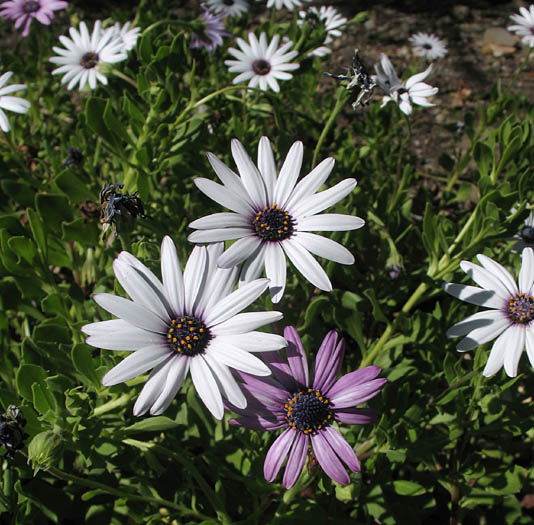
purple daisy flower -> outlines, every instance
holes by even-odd
[[[49,25],[54,16],[54,11],[68,7],[68,2],[60,0],[9,0],[0,4],[0,15],[8,19],[15,20],[15,28],[23,27],[22,36],[26,37],[28,35],[31,22],[33,18],[37,19],[41,24]]]
[[[215,49],[223,43],[222,36],[230,36],[229,32],[225,31],[225,27],[222,21],[227,15],[225,12],[216,15],[212,13],[207,9],[203,7],[204,11],[200,18],[204,25],[202,32],[198,34],[194,32],[191,33],[191,42],[189,47],[193,49],[203,47],[210,53],[215,51]]]
[[[305,351],[294,327],[289,326],[284,329],[284,336],[289,344],[286,350],[287,362],[283,360],[278,352],[264,352],[262,357],[272,370],[272,376],[265,378],[255,377],[245,373],[238,373],[243,382],[241,386],[247,400],[247,408],[241,409],[228,405],[231,409],[243,417],[230,420],[231,424],[257,430],[271,430],[285,429],[272,445],[265,458],[264,474],[267,481],[273,482],[287,457],[283,481],[285,488],[291,488],[298,479],[306,459],[309,441],[319,464],[327,475],[340,484],[347,484],[351,481],[341,461],[353,472],[360,472],[360,463],[353,449],[338,430],[334,429],[333,423],[364,424],[375,421],[379,414],[371,409],[353,407],[369,400],[380,392],[387,380],[375,379],[382,369],[377,366],[369,366],[347,374],[336,380],[344,354],[344,344],[335,331],[330,331],[323,341],[316,356],[314,376],[310,381]]]

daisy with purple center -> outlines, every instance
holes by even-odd
[[[0,4],[0,15],[8,19],[15,20],[15,28],[23,27],[22,36],[26,37],[29,33],[29,30],[32,19],[35,19],[44,25],[49,25],[54,16],[54,11],[68,7],[68,2],[60,0],[9,0]]]
[[[134,415],[161,414],[170,404],[190,371],[195,390],[214,417],[221,419],[224,412],[222,396],[241,408],[246,407],[246,399],[230,369],[234,369],[260,375],[270,375],[270,369],[251,352],[273,351],[285,347],[286,341],[278,335],[255,331],[259,327],[281,319],[282,313],[274,311],[240,313],[257,299],[267,288],[268,279],[258,279],[234,291],[238,269],[225,270],[217,268],[215,263],[223,248],[222,244],[195,247],[182,273],[173,241],[167,236],[162,240],[161,259],[162,282],[142,263],[128,252],[121,252],[113,264],[116,277],[133,301],[107,293],[95,294],[94,299],[102,308],[120,318],[86,325],[81,328],[88,336],[86,343],[101,349],[131,351],[133,352],[108,372],[102,381],[105,386],[112,386],[129,380],[152,369],[152,371],[134,406]]]
[[[457,298],[476,305],[483,306],[489,309],[474,314],[454,325],[446,332],[449,337],[465,336],[457,345],[457,351],[464,352],[497,338],[492,347],[483,375],[488,377],[498,372],[503,365],[507,375],[514,378],[517,374],[518,364],[522,353],[525,348],[531,364],[534,367],[534,249],[525,247],[522,252],[522,262],[519,274],[519,287],[511,275],[503,266],[482,254],[476,255],[482,267],[468,261],[462,261],[460,266],[481,288],[467,285],[448,283],[444,287],[445,291]]]
[[[262,356],[272,370],[273,376],[267,379],[258,378],[242,373],[238,373],[243,382],[241,386],[248,401],[246,409],[231,407],[240,416],[229,423],[256,430],[271,431],[284,429],[268,451],[264,465],[264,474],[267,481],[273,482],[287,458],[283,481],[284,487],[289,488],[295,484],[305,463],[310,442],[317,461],[327,475],[340,484],[348,484],[351,480],[342,462],[353,472],[360,472],[360,463],[353,449],[336,428],[337,423],[352,424],[366,424],[378,420],[378,414],[375,410],[354,407],[374,397],[380,392],[387,380],[375,378],[382,370],[377,366],[369,366],[347,374],[336,380],[340,370],[344,353],[344,344],[335,331],[329,331],[322,343],[316,357],[313,378],[309,377],[306,355],[299,336],[294,328],[290,326],[285,328],[284,335],[289,344],[286,350],[287,362],[283,360],[278,352],[267,352]]]
[[[316,193],[329,177],[334,165],[334,158],[325,159],[297,184],[303,160],[303,143],[297,140],[291,148],[278,174],[269,138],[261,137],[258,150],[258,167],[256,167],[240,142],[232,139],[231,150],[239,172],[239,176],[212,154],[208,152],[208,159],[223,185],[204,178],[198,178],[193,181],[201,191],[218,203],[228,208],[232,212],[216,213],[193,221],[189,226],[199,230],[189,235],[188,240],[197,243],[213,242],[237,239],[221,256],[217,263],[222,268],[231,268],[246,260],[240,278],[241,282],[247,282],[260,276],[264,268],[270,281],[269,287],[272,301],[276,303],[282,299],[286,285],[286,255],[303,276],[315,286],[324,291],[332,291],[332,286],[327,274],[311,254],[346,265],[354,264],[354,256],[342,245],[331,239],[310,232],[315,231],[347,231],[361,228],[366,222],[359,217],[336,213],[318,215],[323,211],[347,196],[356,186],[356,179],[347,178],[329,189]]]

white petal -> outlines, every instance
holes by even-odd
[[[457,344],[457,350],[461,352],[471,350],[478,346],[494,339],[510,326],[511,322],[503,315],[495,318],[492,324],[474,329],[463,339]]]
[[[141,351],[134,352],[129,355],[113,368],[103,377],[102,382],[103,386],[112,386],[129,380],[137,376],[158,365],[159,363],[168,358],[170,351],[168,345],[157,345],[145,348]]]
[[[128,331],[122,331],[114,332],[103,335],[92,335],[87,338],[85,343],[98,348],[109,350],[118,350],[135,351],[150,346],[165,344],[164,336],[143,330],[132,326]]]
[[[510,377],[515,377],[517,374],[517,370],[520,358],[524,348],[525,348],[525,338],[526,326],[522,326],[517,324],[513,324],[503,333],[501,337],[506,337],[506,341],[502,344],[506,346],[504,358],[504,366],[506,374]]]
[[[282,312],[274,311],[262,312],[247,312],[238,314],[224,322],[209,329],[213,336],[241,334],[254,330],[264,325],[276,322],[282,319],[283,315]]]
[[[528,329],[525,332],[525,337],[526,349],[528,357],[532,367],[534,367],[534,331],[532,325],[530,325]]]
[[[160,318],[150,311],[124,298],[105,293],[95,294],[94,299],[102,308],[116,316],[121,318],[139,328],[158,333],[166,333],[167,329],[167,325]]]
[[[286,285],[286,279],[287,265],[284,253],[279,243],[266,243],[264,248],[265,260],[265,269],[267,278],[270,280],[269,286],[269,290],[272,302],[276,304],[282,299]]]
[[[298,220],[298,231],[346,231],[360,228],[365,225],[365,221],[359,217],[342,214],[323,214],[319,215],[314,215]]]
[[[230,190],[226,187],[208,179],[202,178],[195,178],[194,182],[198,189],[210,198],[219,204],[235,212],[246,216],[252,213],[252,208],[247,205],[246,201],[234,192]]]
[[[269,284],[269,279],[258,279],[242,286],[220,301],[211,309],[205,312],[204,321],[207,327],[211,327],[224,322],[247,307],[259,297],[267,288]]]
[[[295,206],[292,210],[293,214],[300,218],[316,214],[333,205],[352,192],[356,185],[356,179],[345,179],[331,188],[306,198]]]
[[[234,289],[239,271],[238,266],[228,269],[216,268],[210,280],[210,287],[202,294],[201,301],[197,304],[196,313],[204,319],[205,312],[211,310],[220,301],[231,293]]]
[[[109,320],[92,323],[85,325],[81,328],[81,331],[88,335],[104,336],[116,332],[122,332],[126,333],[133,329],[134,330],[140,330],[135,327],[129,323],[121,319],[112,319],[114,320]]]
[[[183,277],[185,293],[184,301],[185,307],[184,314],[191,314],[194,310],[195,305],[199,293],[202,289],[206,275],[207,255],[207,249],[202,246],[195,246],[186,264]]]
[[[238,408],[244,409],[247,405],[247,400],[228,367],[221,362],[212,354],[208,352],[203,356],[210,368],[217,385],[219,391],[233,404]]]
[[[459,299],[473,304],[496,309],[501,309],[506,302],[492,290],[487,290],[477,287],[453,283],[446,283],[444,286],[444,290],[451,295]]]
[[[163,285],[168,296],[175,318],[184,312],[184,303],[185,293],[183,277],[175,246],[172,240],[168,235],[163,238],[161,249],[161,265]]]
[[[354,263],[354,257],[349,250],[337,242],[325,237],[320,236],[312,233],[302,232],[296,232],[293,238],[293,240],[299,243],[304,248],[315,255],[332,261],[347,265],[350,265]]]
[[[217,419],[222,419],[224,411],[222,399],[217,383],[209,367],[200,354],[191,359],[190,367],[192,380],[196,390],[199,396],[213,416]]]
[[[305,198],[315,193],[324,183],[328,178],[335,164],[335,160],[332,157],[325,159],[318,165],[296,185],[289,199],[286,204],[286,209],[292,209]]]
[[[164,389],[167,375],[169,370],[168,365],[176,356],[170,354],[167,360],[161,363],[153,369],[136,402],[133,409],[134,416],[139,416],[147,412],[159,396]]]
[[[217,341],[226,344],[230,344],[247,351],[248,352],[254,352],[275,351],[287,347],[287,341],[281,336],[270,333],[256,331],[252,331],[243,334],[225,335],[217,335]]]
[[[519,275],[519,288],[521,292],[530,295],[534,295],[534,249],[530,248],[524,248],[522,251],[522,260],[521,269]]]
[[[166,379],[165,386],[159,396],[155,401],[150,409],[150,415],[157,415],[163,413],[173,400],[181,386],[188,372],[191,359],[190,357],[180,356],[175,356],[168,365],[169,370]]]
[[[507,290],[511,295],[515,295],[518,291],[516,283],[514,279],[510,273],[501,265],[495,261],[486,256],[482,254],[478,254],[477,258],[484,268],[499,279]]]
[[[491,272],[469,261],[463,261],[459,264],[463,271],[469,275],[478,285],[487,290],[493,290],[501,299],[508,300],[510,296],[509,292],[498,277]]]
[[[332,286],[326,273],[316,260],[310,255],[310,253],[299,244],[289,240],[282,243],[282,246],[286,254],[297,269],[306,279],[319,289],[330,292],[332,290]]]
[[[264,269],[265,251],[266,243],[260,243],[260,244],[252,255],[249,256],[242,267],[239,284],[241,287],[245,282],[250,282],[260,277]]]
[[[251,225],[249,220],[242,215],[231,212],[223,212],[221,213],[217,213],[203,217],[194,221],[189,224],[190,229],[191,228],[206,230],[211,229],[231,228],[233,227],[250,229]]]
[[[274,196],[274,203],[278,204],[283,209],[290,197],[300,173],[303,157],[303,145],[301,141],[296,141],[292,146],[289,151],[282,167],[275,187]]]
[[[446,335],[449,337],[456,337],[465,335],[478,328],[487,327],[505,317],[504,314],[498,310],[485,310],[474,314],[455,324],[447,330]]]
[[[219,242],[228,240],[241,239],[239,238],[254,236],[250,226],[246,228],[240,227],[230,227],[218,229],[202,230],[195,231],[188,236],[189,242],[202,243]]]
[[[271,374],[270,368],[257,357],[244,350],[237,347],[231,344],[227,344],[217,338],[208,348],[206,353],[212,356],[218,361],[227,366],[246,373],[259,376],[267,376]]]
[[[231,144],[231,151],[243,183],[256,209],[260,209],[267,204],[266,188],[260,173],[252,161],[241,143],[236,139],[232,139]]]
[[[255,235],[249,235],[238,240],[227,249],[218,259],[218,266],[222,268],[229,268],[239,264],[254,253],[262,243],[261,239]]]
[[[274,190],[277,178],[276,166],[272,149],[269,139],[263,136],[260,139],[258,150],[258,168],[262,176],[265,183],[268,202],[274,202]]]

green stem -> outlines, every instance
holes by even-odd
[[[345,89],[338,89],[338,95],[335,106],[328,119],[322,131],[317,143],[316,147],[314,151],[312,162],[312,169],[316,166],[317,158],[322,145],[325,139],[331,128],[335,122],[342,109],[346,105],[348,98],[349,92]]]
[[[220,522],[224,524],[230,524],[231,520],[225,511],[224,506],[217,494],[212,489],[202,476],[191,460],[189,460],[184,453],[179,454],[163,446],[150,442],[145,442],[132,439],[125,439],[121,442],[145,451],[150,450],[159,453],[166,458],[172,458],[182,465],[187,472],[193,476],[204,494],[210,502],[217,515]]]
[[[279,504],[276,510],[272,521],[272,525],[276,525],[280,523],[284,523],[287,519],[287,515],[285,511],[294,499],[300,492],[311,484],[315,476],[309,474],[308,470],[304,469],[294,486],[285,491]]]
[[[120,71],[116,69],[112,69],[112,74],[124,80],[134,87],[137,91],[138,89],[138,84],[130,77],[126,75]]]
[[[62,471],[57,468],[52,466],[46,471],[59,479],[71,482],[75,484],[98,490],[117,497],[132,501],[142,501],[156,505],[173,509],[180,512],[183,515],[193,516],[199,519],[208,520],[212,521],[212,518],[190,509],[183,505],[172,502],[161,498],[134,494],[108,486],[102,483],[79,477]]]

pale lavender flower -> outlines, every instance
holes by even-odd
[[[15,28],[23,27],[22,36],[26,37],[29,33],[29,30],[32,19],[35,19],[44,25],[49,25],[54,16],[54,11],[68,7],[68,2],[60,0],[9,0],[0,4],[0,15],[8,19],[15,20]]]
[[[520,7],[520,14],[511,15],[510,17],[516,24],[507,27],[508,30],[514,32],[521,37],[522,42],[529,45],[529,47],[534,47],[534,4],[527,9],[524,7]]]
[[[336,428],[336,423],[353,424],[366,424],[377,420],[379,414],[371,409],[353,407],[375,397],[386,383],[387,379],[375,379],[381,370],[378,366],[369,366],[349,373],[336,380],[340,370],[344,353],[344,344],[335,331],[329,331],[317,353],[313,378],[309,377],[306,355],[299,336],[294,328],[290,326],[285,328],[284,335],[289,344],[286,350],[287,362],[276,352],[263,353],[262,357],[271,368],[273,376],[267,379],[255,377],[244,373],[238,373],[243,382],[241,386],[248,401],[246,409],[229,407],[241,416],[229,423],[256,430],[269,431],[284,429],[267,452],[264,465],[264,474],[267,481],[272,482],[277,476],[287,457],[282,483],[287,489],[295,484],[305,463],[310,442],[317,461],[326,474],[338,483],[347,484],[351,481],[341,461],[353,472],[360,472],[360,463],[353,449]]]
[[[189,48],[196,49],[204,47],[210,53],[215,51],[215,49],[223,43],[222,36],[230,36],[229,32],[225,31],[225,26],[222,20],[227,16],[226,13],[216,14],[211,13],[209,10],[205,9],[201,16],[201,20],[204,26],[202,33],[191,32],[191,42]]]
[[[490,355],[483,372],[483,376],[491,376],[498,372],[503,366],[507,375],[514,378],[517,374],[518,364],[522,353],[525,348],[531,364],[534,367],[534,249],[525,247],[522,252],[522,262],[519,274],[519,287],[509,272],[503,266],[482,254],[477,254],[481,267],[469,261],[462,261],[460,267],[481,287],[451,283],[447,283],[444,288],[446,292],[461,300],[489,309],[474,314],[454,325],[446,332],[449,337],[465,336],[457,345],[457,350],[464,353],[496,338],[491,350]]]
[[[247,0],[207,0],[208,7],[216,13],[224,13],[227,15],[234,17],[240,17],[246,13],[247,13],[249,9],[249,5]]]

